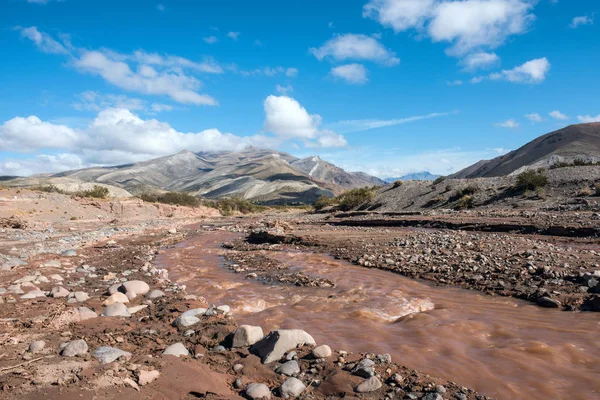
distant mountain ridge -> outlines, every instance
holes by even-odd
[[[50,175],[50,178],[66,178],[115,186],[135,194],[159,190],[185,192],[210,198],[239,197],[267,204],[286,203],[312,203],[322,195],[331,196],[351,188],[385,184],[381,180],[366,174],[347,172],[340,168],[317,157],[299,159],[286,153],[269,150],[251,148],[240,152],[203,152],[195,153],[186,150],[176,154],[133,164],[110,167],[96,167]]]
[[[572,125],[562,129],[546,134],[535,139],[516,150],[491,160],[482,160],[450,176],[449,178],[471,178],[503,176],[518,173],[526,169],[539,168],[549,168],[558,162],[571,163],[576,160],[595,162],[600,161],[600,122]]]
[[[386,178],[383,180],[387,183],[392,183],[400,180],[401,181],[410,180],[421,181],[434,180],[440,177],[440,175],[431,174],[429,171],[420,171],[422,172],[417,172],[404,175],[403,176],[394,178],[395,177]]]

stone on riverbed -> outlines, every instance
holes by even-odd
[[[42,340],[37,340],[39,341],[35,341],[30,344],[28,350],[32,353],[36,353],[42,350],[45,346],[45,342]]]
[[[378,378],[374,376],[371,377],[365,380],[356,387],[356,392],[361,393],[366,393],[375,391],[382,387],[382,384]]]
[[[165,355],[171,355],[177,357],[185,356],[189,356],[189,352],[183,343],[179,342],[172,345],[166,348],[162,354]]]
[[[130,317],[131,315],[128,310],[126,306],[122,303],[115,303],[110,305],[106,306],[101,315],[107,317]]]
[[[21,299],[32,299],[40,297],[46,297],[46,293],[38,289],[37,290],[33,290],[21,296]]]
[[[271,399],[271,392],[269,387],[264,384],[256,383],[251,383],[246,386],[245,392],[248,397],[253,400],[264,399]]]
[[[138,384],[142,386],[146,385],[154,381],[159,378],[160,374],[159,370],[154,370],[150,371],[141,370],[138,374]]]
[[[291,330],[278,330],[270,332],[265,338],[255,344],[250,348],[250,352],[260,357],[263,364],[268,364],[272,362],[280,360],[284,356],[286,352],[302,345],[316,345],[314,338],[305,331],[297,329],[293,329]]]
[[[541,297],[537,299],[537,301],[538,305],[542,307],[549,308],[559,308],[561,307],[561,303],[557,300],[547,297]]]
[[[180,328],[186,328],[194,325],[200,322],[200,319],[195,316],[191,315],[186,316],[182,315],[181,315],[174,321],[173,325]]]
[[[119,303],[128,303],[129,299],[125,294],[120,292],[116,292],[108,297],[103,303],[103,305],[107,306],[118,302]]]
[[[146,293],[146,298],[150,299],[154,299],[158,298],[165,297],[165,293],[160,290],[156,289],[151,291],[147,294]]]
[[[313,357],[317,358],[326,358],[331,356],[332,352],[331,348],[327,345],[322,345],[313,349],[312,352]]]
[[[60,286],[56,286],[51,289],[51,296],[54,298],[59,298],[66,297],[68,296],[70,292],[65,288]]]
[[[375,363],[374,361],[366,358],[364,359],[363,359],[356,365],[352,371],[353,374],[364,378],[369,378],[374,376],[375,372],[373,366]]]
[[[303,382],[296,378],[291,377],[286,380],[280,387],[280,393],[283,398],[295,398],[299,396],[306,388]]]
[[[236,330],[233,336],[232,347],[234,348],[251,346],[261,340],[264,336],[262,328],[260,326],[240,325]]]
[[[281,374],[288,376],[293,376],[298,374],[301,372],[300,367],[297,361],[293,360],[291,360],[279,366],[275,371],[276,373]]]
[[[78,339],[70,342],[62,343],[61,348],[60,355],[66,357],[72,357],[85,354],[88,352],[88,346],[86,342],[82,339]]]
[[[107,364],[113,362],[122,357],[125,359],[130,359],[132,355],[131,353],[116,348],[105,346],[97,348],[93,354],[96,359],[102,364]]]

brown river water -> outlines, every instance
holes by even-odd
[[[291,270],[334,280],[336,288],[311,288],[265,284],[228,270],[222,257],[221,243],[234,239],[235,234],[218,231],[186,241],[168,250],[156,260],[160,266],[168,268],[171,279],[187,286],[187,292],[203,296],[213,303],[230,305],[238,324],[260,325],[265,331],[280,328],[297,328],[307,330],[319,344],[327,344],[336,349],[357,352],[390,353],[394,362],[438,376],[500,399],[600,399],[600,313],[573,313],[541,308],[517,299],[488,296],[457,288],[437,287],[385,271],[360,267],[322,254],[295,252],[272,252],[268,255],[292,266]]]

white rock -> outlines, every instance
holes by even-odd
[[[160,290],[159,290],[156,289],[151,291],[145,296],[149,299],[154,299],[158,298],[165,297],[165,293]]]
[[[96,359],[102,364],[107,364],[113,362],[122,357],[127,360],[131,358],[132,354],[128,352],[121,350],[117,348],[107,346],[103,346],[96,349],[93,354]]]
[[[122,284],[123,289],[119,289],[119,291],[124,291],[128,298],[131,299],[135,298],[138,295],[143,295],[147,294],[150,290],[150,288],[148,284],[142,281],[135,280],[133,281],[127,281]]]
[[[256,383],[251,383],[246,386],[245,391],[246,395],[253,400],[264,399],[271,399],[271,392],[269,387],[264,384]]]
[[[72,293],[72,297],[78,302],[83,302],[89,299],[89,295],[85,292],[79,291]]]
[[[83,321],[91,319],[96,318],[98,317],[97,313],[90,309],[86,307],[78,307],[76,311],[76,320],[78,320],[74,322],[81,321]]]
[[[186,328],[196,324],[200,322],[200,319],[194,316],[190,315],[186,316],[182,315],[177,318],[176,319],[173,324],[178,327],[181,328]]]
[[[7,287],[7,291],[14,294],[23,294],[24,292],[21,287],[21,286],[17,284],[15,285],[11,285]]]
[[[160,374],[159,370],[155,370],[149,371],[142,370],[138,372],[138,383],[142,386],[146,385],[153,382],[154,381],[159,378]]]
[[[162,354],[165,355],[170,355],[178,357],[183,356],[189,356],[189,352],[183,343],[179,342],[172,345],[166,348]]]
[[[229,313],[231,311],[230,306],[226,305],[222,305],[215,308],[219,311],[220,311],[225,314]]]
[[[366,393],[375,391],[381,388],[382,384],[380,380],[375,376],[373,376],[365,380],[356,387],[356,392],[361,393]]]
[[[46,297],[46,294],[42,291],[38,289],[39,290],[33,290],[21,296],[21,299],[32,299],[40,297]]]
[[[130,317],[131,315],[128,310],[126,306],[122,303],[113,303],[113,304],[106,306],[102,313],[101,312],[101,316],[110,317],[118,317],[116,316],[125,317]]]
[[[70,292],[65,288],[61,286],[56,286],[51,289],[51,296],[54,298],[59,298],[66,297],[68,296]]]
[[[115,292],[115,293],[109,296],[102,304],[106,306],[109,305],[116,303],[129,303],[129,298],[123,293],[119,292]]]
[[[270,332],[267,336],[250,348],[250,352],[260,357],[264,365],[281,359],[287,351],[294,349],[299,346],[306,345],[316,345],[314,338],[305,331],[297,329],[293,329],[291,330],[278,330]]]
[[[280,374],[288,376],[293,376],[298,374],[301,372],[300,367],[297,361],[295,360],[290,360],[283,364],[278,367],[275,372],[279,374]]]
[[[45,346],[45,342],[42,340],[32,342],[29,346],[29,352],[34,353],[36,353],[42,350]]]
[[[148,307],[148,305],[140,305],[136,306],[127,308],[127,311],[132,315]]]
[[[197,309],[192,309],[188,310],[181,314],[181,316],[187,317],[188,316],[194,316],[203,315],[206,313],[207,309],[205,308],[195,308]]]
[[[250,346],[256,343],[261,340],[264,336],[262,328],[260,326],[240,325],[234,333],[232,347],[236,348],[239,347],[245,347]]]
[[[50,276],[51,279],[57,281],[61,281],[65,280],[61,276],[57,274],[54,274]]]
[[[313,349],[312,352],[313,357],[318,358],[326,358],[331,356],[332,352],[331,348],[327,345],[322,345]]]
[[[306,388],[303,382],[296,378],[290,377],[281,385],[280,389],[280,393],[283,398],[295,398],[299,396]]]
[[[64,343],[61,346],[61,350],[60,355],[67,357],[72,357],[85,354],[88,352],[88,346],[86,342],[82,339],[78,339],[70,342]]]

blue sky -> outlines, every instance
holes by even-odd
[[[0,20],[3,57],[0,78],[0,174],[31,174],[103,164],[109,165],[143,160],[184,150],[235,150],[251,145],[283,150],[300,157],[317,154],[349,170],[362,170],[383,177],[424,170],[446,175],[483,158],[490,158],[516,148],[538,136],[570,124],[600,120],[600,21],[595,22],[600,3],[590,0],[399,0],[263,1],[3,0]]]

